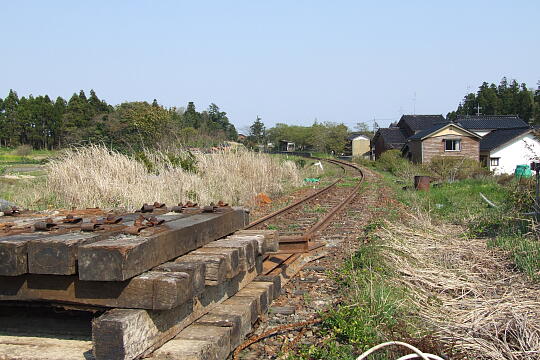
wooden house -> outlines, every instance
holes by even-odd
[[[430,162],[436,156],[445,156],[469,158],[478,161],[480,152],[480,142],[481,136],[454,123],[442,123],[422,131],[420,131],[408,138],[406,143],[402,150],[403,155],[415,163],[423,163]]]

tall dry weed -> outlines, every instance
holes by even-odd
[[[540,325],[537,320],[540,316],[540,287],[532,282],[523,274],[516,271],[504,254],[487,249],[485,240],[465,237],[461,227],[438,224],[434,225],[426,215],[419,212],[419,216],[411,214],[405,223],[387,223],[378,233],[388,247],[383,256],[399,274],[395,279],[398,286],[406,286],[411,292],[411,297],[426,328],[433,332],[437,338],[461,353],[468,359],[540,359]]]
[[[189,200],[207,204],[213,201],[222,200],[235,205],[249,205],[258,193],[262,192],[272,195],[282,192],[286,186],[297,186],[301,184],[301,175],[293,162],[286,161],[264,154],[248,152],[222,152],[207,154],[195,154],[196,172],[187,171],[176,165],[170,160],[170,154],[158,153],[146,153],[146,157],[152,164],[151,172],[143,163],[125,155],[100,146],[91,146],[66,151],[48,165],[48,175],[46,191],[53,195],[57,206],[79,207],[122,208],[133,210],[145,203],[157,201],[169,204],[175,204]],[[182,156],[186,155],[180,151],[175,155]]]

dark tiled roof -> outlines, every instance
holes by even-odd
[[[428,135],[440,129],[441,129],[447,125],[449,125],[446,123],[442,123],[433,126],[425,130],[421,131],[410,137],[409,136],[409,140],[419,140]]]
[[[519,128],[517,129],[501,129],[495,130],[491,132],[482,138],[480,142],[480,151],[490,151],[506,143],[519,136],[524,134],[530,130],[530,128]]]
[[[415,131],[424,130],[432,127],[437,124],[448,123],[449,121],[445,119],[442,115],[403,115],[400,120],[398,124],[404,122],[411,130]]]
[[[500,129],[523,128],[528,128],[528,124],[526,123],[516,115],[491,115],[469,116],[465,116],[461,115],[457,117],[456,122],[460,124],[463,128],[472,130],[473,129],[479,130],[484,129]]]
[[[349,140],[353,140],[355,138],[359,136],[363,136],[367,138],[367,139],[371,138],[369,136],[359,133],[351,133],[348,137],[347,139]]]
[[[406,138],[400,128],[394,127],[396,128],[381,128],[377,131],[383,139],[385,144],[391,148],[400,148],[406,142]]]

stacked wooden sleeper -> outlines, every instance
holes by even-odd
[[[227,346],[219,350],[234,348],[259,314],[266,310],[274,295],[254,284],[269,283],[258,277],[262,269],[263,257],[269,252],[277,251],[278,244],[276,231],[234,231],[248,224],[247,213],[239,208],[228,213],[170,217],[164,229],[149,236],[134,236],[79,233],[59,234],[22,234],[16,239],[12,236],[0,237],[0,259],[5,260],[0,267],[0,300],[54,302],[112,308],[94,320],[92,330],[93,352],[96,359],[132,359],[147,355],[181,333],[195,341],[196,328],[190,331],[191,326],[211,326],[212,321],[229,314],[238,326],[219,330],[218,334],[230,332]],[[270,282],[269,288],[275,289],[275,284]],[[232,233],[225,239],[215,240]],[[52,266],[56,259],[58,267]]]

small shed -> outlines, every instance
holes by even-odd
[[[279,143],[279,151],[286,152],[294,152],[295,150],[295,144],[296,143],[285,140],[280,140]]]
[[[368,136],[361,134],[356,134],[354,133],[348,136],[348,141],[350,145],[351,153],[352,157],[361,157],[370,158],[370,139]]]

